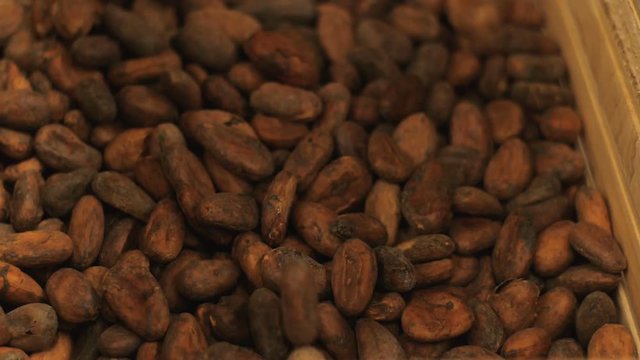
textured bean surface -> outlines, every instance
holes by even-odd
[[[630,330],[619,324],[616,291],[628,266],[625,244],[636,239],[621,239],[603,193],[584,184],[586,164],[576,145],[585,127],[574,103],[568,67],[556,42],[546,34],[544,6],[533,0],[0,0],[0,359],[277,360],[377,360],[541,358],[629,358],[637,356]]]

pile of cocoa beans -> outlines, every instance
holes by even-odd
[[[585,161],[575,145],[583,130],[581,117],[575,110],[566,67],[556,42],[542,31],[546,19],[537,0],[0,0],[0,359],[274,360],[543,359],[636,359],[634,338],[621,321],[614,294],[628,263],[614,236],[605,197],[584,183]]]

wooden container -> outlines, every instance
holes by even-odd
[[[640,13],[636,0],[542,0],[541,4],[547,15],[547,30],[560,44],[569,69],[577,107],[584,120],[584,134],[579,144],[587,160],[589,167],[587,177],[591,184],[603,192],[609,204],[614,233],[628,258],[628,268],[618,292],[618,299],[622,320],[631,330],[637,344],[640,345],[639,328],[640,318]]]

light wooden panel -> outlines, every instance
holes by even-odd
[[[633,0],[543,0],[542,4],[547,14],[549,32],[559,41],[569,68],[577,106],[584,120],[585,130],[579,145],[586,156],[589,166],[589,178],[593,185],[603,192],[609,204],[614,232],[628,259],[629,269],[625,274],[619,292],[618,300],[624,321],[631,329],[637,344],[640,344],[638,324],[640,319],[640,210],[640,102],[640,76],[640,54],[634,54],[640,47],[640,22]]]

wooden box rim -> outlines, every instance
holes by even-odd
[[[640,18],[636,0],[542,0],[541,4],[547,16],[547,31],[559,42],[568,66],[577,107],[584,120],[584,133],[578,144],[588,163],[588,182],[604,193],[609,205],[614,233],[628,258],[628,269],[618,290],[618,300],[622,320],[630,329],[637,345],[640,345],[639,327],[640,319]]]

